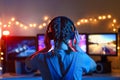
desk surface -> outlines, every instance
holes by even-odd
[[[112,73],[110,73],[98,74],[94,73],[90,75],[86,75],[82,77],[84,78],[81,80],[120,80],[120,70],[112,70]],[[35,76],[32,74],[27,75],[23,74],[7,73],[0,75],[0,80],[41,80],[43,79],[39,76]]]

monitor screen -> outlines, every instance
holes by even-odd
[[[43,50],[41,49],[45,48],[44,40],[45,36],[44,34],[37,34],[37,49],[39,50]],[[54,41],[52,39],[51,42],[52,48],[48,51],[51,51],[54,47]]]
[[[88,47],[87,45],[88,51],[87,50],[88,54],[93,55],[103,55],[116,56],[117,54],[117,34],[115,33],[102,33],[96,34],[98,33],[92,34],[93,33],[89,34],[88,35],[88,40],[87,38],[88,42],[87,40],[88,44]]]
[[[79,45],[81,49],[85,52],[87,51],[87,47],[86,49],[87,45],[86,41],[87,39],[87,35],[84,33],[79,33],[80,40]]]
[[[8,58],[9,59],[10,58],[14,58],[12,57],[16,58],[20,58],[27,57],[31,55],[35,52],[37,51],[36,42],[36,37],[32,37],[20,36],[10,36],[6,37],[5,41],[6,39],[6,51]]]
[[[85,33],[80,33],[80,34],[79,38],[80,36],[80,41],[79,46],[80,46],[82,50],[86,52],[87,51],[86,44],[86,37],[87,37]],[[44,34],[38,34],[37,36],[37,40],[38,44],[37,42],[38,47],[37,45],[38,49],[39,50],[40,50],[44,48],[45,48],[44,41]],[[54,42],[55,41],[51,40],[52,47],[49,51],[53,49],[54,47]]]

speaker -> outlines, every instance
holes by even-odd
[[[15,65],[16,73],[19,74],[29,74],[35,72],[36,70],[31,69],[33,68],[28,68],[25,63],[25,61],[15,61]]]
[[[111,62],[96,62],[97,66],[96,69],[96,73],[110,73],[111,71]]]

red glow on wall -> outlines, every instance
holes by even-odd
[[[2,36],[1,32],[2,34],[1,29],[0,27],[0,29],[0,39]]]

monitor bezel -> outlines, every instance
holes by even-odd
[[[116,33],[88,33],[87,36],[87,54],[91,56],[118,56],[118,48],[117,50],[118,44],[118,34]],[[89,51],[89,35],[104,35],[105,34],[109,34],[107,35],[111,34],[116,35],[116,53],[113,55],[109,55],[97,54],[91,54]]]
[[[37,41],[36,43],[37,39],[36,36],[3,36],[3,38],[5,42],[6,50],[5,49],[6,56],[6,60],[22,60],[27,58],[28,57],[30,56],[16,56],[13,58],[9,58],[8,55],[9,54],[7,50],[8,45],[7,42],[8,44],[7,40],[11,39],[15,39],[16,40],[17,39],[26,40],[24,39],[29,40],[30,39],[31,41],[31,39],[35,40],[35,51],[36,49],[35,53],[37,50]]]
[[[39,36],[45,36],[45,34],[37,34],[37,50],[39,50]],[[87,52],[87,34],[85,33],[78,33],[81,35],[85,35],[85,36],[86,42],[85,40],[86,51],[84,52]]]

